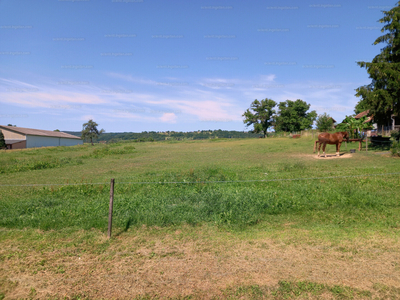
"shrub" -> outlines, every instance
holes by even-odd
[[[392,131],[391,132],[391,137],[399,142],[400,136],[400,131],[398,130],[394,130]]]
[[[394,141],[396,142],[393,142],[391,149],[392,156],[395,156],[400,157],[400,142],[396,141],[398,142]]]

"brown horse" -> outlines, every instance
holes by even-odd
[[[314,148],[314,154],[315,152],[317,143],[319,143],[318,152],[318,158],[320,155],[320,150],[322,143],[323,145],[323,154],[325,158],[326,156],[325,152],[326,144],[335,144],[336,146],[336,155],[339,156],[340,149],[341,143],[342,143],[344,139],[349,140],[349,136],[347,132],[337,132],[332,134],[328,133],[323,133],[319,134],[318,139],[315,143]]]

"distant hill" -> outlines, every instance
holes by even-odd
[[[156,141],[167,140],[182,140],[187,139],[196,140],[218,138],[257,138],[261,135],[242,131],[208,130],[199,131],[192,132],[179,132],[171,131],[163,132],[147,131],[139,133],[131,132],[108,133],[104,133],[100,135],[98,141],[107,141],[130,140],[152,140]],[[68,131],[63,131],[63,132],[80,137],[82,132]]]

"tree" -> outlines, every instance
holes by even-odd
[[[300,99],[298,99],[295,101],[288,100],[285,102],[280,102],[278,106],[279,110],[278,114],[275,118],[276,120],[275,127],[275,131],[297,132],[303,130],[312,128],[313,123],[316,119],[317,115],[316,111],[307,112],[311,105]]]
[[[244,123],[245,123],[247,127],[253,125],[254,129],[250,132],[257,133],[262,132],[265,138],[268,128],[272,126],[273,118],[274,113],[275,115],[275,110],[272,109],[276,106],[276,102],[270,99],[266,98],[258,102],[257,99],[252,102],[250,109],[247,109],[242,116],[245,117]]]
[[[333,129],[333,122],[334,124],[332,117],[331,117],[326,113],[323,114],[318,116],[318,117],[316,121],[316,126],[319,131],[326,132]]]
[[[353,138],[359,138],[360,136],[359,131],[360,133],[364,130],[372,129],[373,127],[371,123],[369,122],[365,122],[368,118],[369,117],[365,116],[359,119],[355,119],[354,117],[350,116],[346,116],[346,118],[341,123],[337,125],[336,129],[340,131],[346,131],[350,133],[350,137]]]
[[[391,120],[391,114],[399,115],[400,111],[400,20],[400,0],[395,7],[388,11],[383,11],[384,17],[378,21],[387,24],[380,30],[387,33],[377,38],[373,44],[386,43],[385,47],[381,49],[381,53],[375,56],[371,63],[362,61],[356,63],[361,67],[366,69],[372,81],[369,85],[362,86],[356,89],[356,96],[362,98],[357,106],[361,106],[364,111],[366,107],[374,117],[374,121],[381,125],[388,124]]]
[[[5,141],[4,136],[1,130],[0,131],[0,149],[4,149],[7,148]]]
[[[355,107],[354,112],[357,115],[362,112],[369,110],[369,108],[368,104],[364,101],[359,101]]]
[[[99,131],[97,128],[98,124],[92,120],[87,121],[89,122],[83,124],[82,137],[82,138],[86,140],[90,140],[90,141],[93,146],[93,139],[97,139],[100,134],[104,132],[103,128]]]

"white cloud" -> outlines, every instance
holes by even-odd
[[[165,113],[159,118],[162,122],[171,123],[176,123],[177,116],[173,113]]]
[[[267,75],[261,75],[260,77],[261,81],[265,81],[272,82],[275,80],[276,76],[277,75],[271,74]]]
[[[337,120],[347,114],[352,114],[357,99],[354,95],[354,87],[360,84],[351,83],[307,81],[302,81],[295,83],[278,80],[274,74],[260,75],[247,79],[212,77],[197,79],[186,86],[154,88],[156,81],[115,73],[105,73],[109,76],[122,80],[118,82],[119,87],[114,89],[107,87],[102,88],[101,84],[91,84],[87,86],[56,86],[51,80],[45,85],[36,86],[19,81],[0,78],[0,85],[7,87],[18,87],[14,91],[0,92],[0,102],[16,106],[32,108],[32,113],[38,113],[59,114],[63,108],[62,114],[68,113],[75,114],[79,111],[84,121],[94,117],[101,117],[113,122],[124,119],[147,124],[160,122],[174,124],[194,123],[200,121],[217,121],[226,120],[241,122],[243,113],[249,106],[254,99],[270,98],[279,103],[283,101],[301,99],[312,105],[311,109],[320,113],[327,112]],[[187,82],[187,78],[165,77],[168,81]],[[37,92],[17,92],[31,89],[26,87],[38,88]],[[54,110],[33,110],[36,106]],[[130,83],[140,84],[133,89]]]

